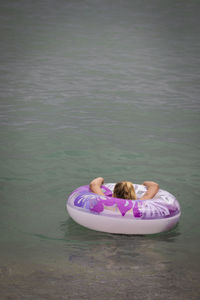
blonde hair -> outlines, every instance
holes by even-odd
[[[136,196],[135,190],[132,182],[127,181],[123,181],[118,183],[114,186],[113,197],[125,199],[136,200],[137,197]]]

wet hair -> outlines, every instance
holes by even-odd
[[[134,187],[132,182],[126,181],[121,181],[123,182],[119,182],[115,185],[113,193],[113,197],[124,199],[136,200],[137,199]]]

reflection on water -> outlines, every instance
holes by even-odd
[[[155,235],[145,236],[135,236],[111,234],[103,233],[94,231],[81,227],[71,219],[69,219],[61,224],[61,229],[67,242],[64,247],[66,255],[70,264],[81,267],[78,271],[91,281],[90,285],[92,289],[99,287],[103,298],[107,292],[112,299],[114,299],[113,290],[116,286],[120,285],[120,290],[117,294],[128,299],[160,299],[158,290],[162,291],[162,299],[171,297],[171,299],[178,299],[179,294],[185,285],[185,295],[182,294],[182,299],[187,299],[189,289],[191,285],[188,280],[191,275],[182,276],[183,266],[179,265],[176,260],[176,266],[174,264],[171,252],[165,251],[167,243],[169,248],[171,243],[175,243],[180,234],[178,225],[174,229],[169,232]],[[98,283],[92,278],[89,276],[94,276],[98,279]],[[133,294],[136,290],[140,291],[138,295]],[[192,297],[196,295],[196,290],[193,294],[189,293]],[[68,239],[72,239],[69,246]],[[104,284],[103,288],[100,282]]]
[[[64,234],[67,244],[65,245],[66,253],[70,258],[70,260],[78,263],[90,265],[95,263],[97,269],[103,265],[104,267],[111,269],[115,268],[126,271],[126,267],[130,268],[143,270],[148,266],[150,269],[154,266],[160,268],[165,269],[165,262],[171,260],[169,256],[162,251],[158,250],[158,249],[162,248],[161,243],[171,243],[176,241],[176,237],[179,236],[178,227],[175,228],[169,232],[152,236],[139,236],[123,235],[102,233],[86,229],[75,223],[71,218],[66,222],[62,223],[61,228]],[[70,246],[68,243],[70,239]]]

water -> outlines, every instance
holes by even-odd
[[[1,239],[0,276],[1,299],[177,299],[199,299],[199,201],[199,141],[200,45],[199,2],[194,0],[188,1],[129,0],[105,1],[8,1],[1,1],[1,39],[0,58],[1,62],[0,147],[1,164],[0,173],[0,229]],[[72,221],[64,209],[67,195],[78,186],[88,184],[95,176],[103,176],[108,183],[127,179],[141,184],[144,180],[156,180],[162,188],[175,194],[181,205],[182,215],[179,225],[168,233],[149,236],[132,236],[114,235],[87,230]]]

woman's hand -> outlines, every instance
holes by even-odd
[[[91,181],[89,187],[90,185],[90,190],[94,193],[98,194],[99,195],[104,195],[104,194],[101,189],[101,186],[104,182],[104,178],[100,177],[98,177]]]
[[[145,181],[144,183],[143,181],[143,186],[144,184],[147,188],[147,190],[142,198],[139,199],[141,200],[145,200],[152,199],[157,193],[159,189],[159,187],[158,183],[151,181]]]

